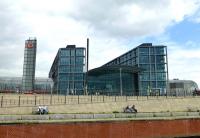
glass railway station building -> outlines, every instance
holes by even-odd
[[[97,68],[92,69],[87,72],[87,53],[86,48],[82,47],[77,47],[74,45],[69,45],[65,48],[60,48],[57,53],[49,73],[49,78],[43,78],[25,77],[34,75],[33,71],[30,75],[24,71],[30,70],[29,66],[24,66],[24,70],[23,77],[0,77],[0,92],[23,92],[27,84],[31,83],[30,90],[34,88],[33,92],[40,93],[49,93],[53,92],[53,94],[72,95],[96,94],[101,95],[133,95],[137,96],[156,95],[170,95],[175,96],[192,95],[195,89],[199,89],[197,84],[193,81],[185,80],[172,80],[168,81],[168,68],[167,51],[167,47],[162,45],[153,45],[150,43],[144,43],[129,51]],[[31,69],[35,70],[35,66],[31,66]],[[26,53],[24,62],[26,63]]]
[[[167,47],[162,45],[153,45],[150,43],[144,43],[127,52],[98,68],[93,69],[87,72],[86,71],[86,49],[82,47],[77,47],[74,45],[69,45],[65,48],[60,48],[53,63],[49,73],[49,77],[53,80],[54,83],[53,92],[59,94],[93,94],[116,95],[165,95],[167,90],[168,76]]]

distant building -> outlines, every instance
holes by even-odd
[[[138,88],[135,93],[135,95],[153,95],[157,94],[161,95],[165,95],[166,93],[168,77],[168,70],[167,51],[167,47],[162,45],[152,45],[152,43],[144,43],[122,55],[107,63],[103,66],[112,66],[116,65],[129,66],[137,67],[143,69],[142,71],[138,73],[138,78],[137,82],[138,84]]]
[[[86,57],[85,59],[85,48],[81,47],[77,47],[74,45],[69,45],[65,48],[61,48],[59,49],[52,65],[49,73],[49,77],[53,79],[54,85],[53,89],[54,93],[61,94],[83,94],[84,86],[84,77],[85,61]]]
[[[36,38],[29,38],[29,39],[25,41],[24,59],[23,69],[22,86],[22,91],[32,91],[34,90],[35,74],[36,60],[36,56],[37,42]]]
[[[193,95],[193,91],[194,93],[195,89],[197,90],[199,89],[197,83],[191,80],[183,80],[173,79],[175,80],[170,80],[169,83],[169,87],[170,95],[175,96],[184,96]]]
[[[0,77],[0,92],[4,92],[21,93],[22,91],[22,78],[20,77]],[[51,87],[53,84],[52,80],[47,78],[36,78],[35,80],[34,89],[35,87],[34,92],[37,93],[49,93],[50,95],[51,91]]]

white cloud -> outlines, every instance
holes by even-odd
[[[104,35],[108,34],[112,36],[132,37],[157,35],[163,33],[167,27],[173,24],[181,21],[187,16],[193,15],[196,11],[200,5],[199,0],[189,0],[191,1],[185,0],[157,0],[153,2],[148,0],[125,1],[119,0],[115,1],[111,0],[103,0],[99,1],[89,0],[82,1],[78,1],[79,5],[76,11],[72,13],[72,17],[73,17],[78,21],[82,21],[90,25],[94,29],[98,32],[104,32]]]

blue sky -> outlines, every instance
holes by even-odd
[[[99,0],[42,0],[37,0],[33,1],[27,0],[0,0],[0,10],[0,51],[2,51],[0,57],[0,70],[1,76],[22,76],[24,44],[26,39],[30,37],[37,37],[38,41],[36,75],[38,77],[48,77],[48,73],[57,52],[60,47],[64,47],[68,44],[75,44],[80,47],[86,47],[86,38],[90,37],[90,69],[100,66],[107,62],[144,42],[149,42],[155,45],[168,45],[169,75],[171,79],[175,78],[193,80],[200,84],[200,38],[200,0],[154,0],[154,3],[150,0]]]
[[[199,43],[200,41],[199,37],[200,31],[200,27],[199,23],[194,22],[186,19],[179,23],[174,25],[175,26],[169,27],[166,31],[166,33],[168,33],[170,37],[171,40],[174,41],[175,41],[184,45],[184,43],[189,42],[187,41],[191,41]]]

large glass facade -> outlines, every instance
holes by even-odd
[[[140,68],[143,70],[137,75],[139,75],[138,79],[139,95],[152,95],[156,94],[165,95],[167,86],[168,76],[167,51],[167,47],[165,46],[160,45],[158,46],[154,46],[150,43],[144,43],[137,47],[120,56],[104,65],[104,66],[123,65],[135,66]]]
[[[33,91],[34,89],[35,73],[36,56],[36,49],[37,41],[34,37],[34,39],[30,39],[25,41],[24,59],[23,70],[22,87],[22,91]]]
[[[53,79],[54,83],[54,92],[60,94],[83,94],[84,86],[84,78],[85,58],[85,48],[76,48],[75,46],[71,45],[64,48],[60,48],[55,59],[50,71],[49,76],[50,77]]]
[[[139,69],[137,68],[125,66],[112,66],[108,67],[102,67],[94,69],[89,71],[88,76],[89,74],[88,81],[88,94],[113,95],[137,95],[138,85],[137,86],[138,73]]]

